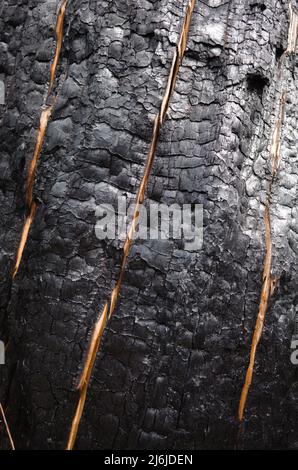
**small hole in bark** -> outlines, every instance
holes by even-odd
[[[276,48],[275,54],[277,62],[280,59],[283,54],[285,50],[283,46],[282,45],[278,45]]]
[[[268,85],[269,81],[268,78],[267,78],[262,75],[258,73],[251,73],[247,75],[247,79],[248,89],[250,92],[254,92],[258,94],[258,96],[262,96],[263,91],[265,86]]]
[[[265,11],[267,7],[266,6],[264,3],[261,3],[255,2],[251,4],[250,5],[251,10],[256,9],[257,9],[263,12],[264,11]]]

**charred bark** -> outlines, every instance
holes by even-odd
[[[204,204],[204,241],[202,251],[187,251],[182,241],[136,241],[131,248],[117,308],[104,333],[95,364],[76,445],[80,449],[138,449],[297,448],[298,368],[290,362],[292,338],[296,331],[298,227],[297,222],[297,79],[295,1],[197,0],[192,18],[188,41],[166,119],[162,127],[146,195],[148,202]],[[6,365],[1,367],[1,400],[16,448],[65,448],[78,397],[77,387],[95,322],[118,279],[123,245],[119,242],[98,240],[95,231],[97,204],[114,203],[120,194],[134,201],[144,172],[155,118],[159,111],[188,1],[170,0],[63,1],[3,0],[0,6],[0,78],[5,86],[5,105],[0,104],[1,128],[0,192],[1,236],[1,336],[6,343]],[[238,419],[238,407],[248,365],[256,319],[259,311],[265,320],[254,361],[253,380],[248,392],[242,428]],[[49,104],[53,105],[35,170],[31,205],[26,198],[28,177],[40,126],[40,117]],[[33,203],[36,208],[30,224],[17,275],[11,279],[24,225]],[[56,32],[60,5],[66,5],[61,44]],[[266,287],[265,311],[261,310],[260,297]],[[10,443],[2,426],[2,446]]]

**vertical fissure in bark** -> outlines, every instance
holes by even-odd
[[[32,222],[33,222],[36,213],[37,207],[36,203],[33,199],[33,193],[37,164],[41,153],[47,127],[58,97],[58,92],[51,102],[53,103],[48,104],[48,100],[52,92],[56,76],[57,66],[60,56],[63,38],[63,27],[66,9],[69,0],[62,0],[58,11],[56,23],[56,46],[53,60],[50,67],[50,79],[45,104],[40,116],[39,127],[36,138],[33,155],[28,170],[26,184],[26,193],[25,197],[26,203],[26,213],[25,220],[16,254],[14,267],[12,273],[12,278],[14,279],[18,271]]]
[[[187,42],[190,24],[196,0],[189,0],[186,9],[183,20],[179,39],[176,45],[166,87],[161,104],[159,112],[155,118],[151,142],[143,174],[138,191],[132,220],[123,249],[123,255],[118,279],[109,299],[105,304],[103,309],[99,316],[94,328],[78,387],[79,393],[79,398],[77,406],[72,422],[66,449],[72,450],[76,440],[79,426],[84,408],[89,382],[102,336],[108,319],[110,319],[115,309],[119,295],[126,266],[127,260],[129,254],[139,217],[140,207],[144,200],[150,174],[159,137],[161,127],[164,122],[169,105],[172,93],[174,89],[180,65],[183,58]]]
[[[15,450],[15,446],[14,442],[6,417],[4,410],[4,409],[1,402],[0,403],[0,413],[1,413],[4,424],[6,431],[10,444],[12,450]]]
[[[264,216],[265,234],[265,254],[262,279],[263,282],[261,292],[258,312],[253,336],[251,345],[249,365],[248,366],[244,383],[241,394],[238,411],[238,417],[241,423],[243,421],[246,403],[249,390],[251,385],[256,355],[257,347],[262,335],[266,313],[267,312],[269,300],[273,290],[275,282],[271,275],[272,259],[271,217],[270,212],[271,197],[281,158],[281,136],[282,126],[285,115],[285,107],[287,92],[285,85],[281,93],[278,117],[274,127],[270,154],[271,164],[271,178],[268,185]],[[287,48],[280,58],[279,67],[279,79],[282,79],[282,69],[285,58],[296,51],[298,28],[298,14],[290,2],[289,8],[290,10],[290,20],[288,34],[288,43]]]
[[[290,10],[290,21],[288,37],[288,43],[287,50],[286,52],[290,53],[294,53],[296,49],[297,42],[298,28],[298,16],[297,12],[293,7],[291,2],[289,6]]]

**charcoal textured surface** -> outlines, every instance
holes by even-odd
[[[77,441],[77,449],[231,449],[238,445],[246,449],[298,448],[298,367],[290,363],[291,342],[295,329],[298,275],[297,270],[298,242],[297,184],[298,101],[297,58],[292,53],[279,68],[279,60],[286,47],[289,23],[289,1],[213,0],[196,2],[188,44],[160,140],[147,194],[147,202],[204,204],[204,249],[194,252],[186,251],[182,241],[137,241],[132,249],[117,310],[104,335],[96,363]],[[34,194],[38,207],[18,274],[12,286],[10,275],[25,215],[25,180],[34,145],[41,110],[46,96],[50,64],[55,48],[55,24],[59,2],[47,0],[1,0],[0,5],[0,78],[5,84],[5,104],[0,106],[0,198],[1,242],[0,275],[1,338],[8,342],[5,366],[0,366],[1,396],[17,449],[64,449],[78,396],[76,387],[93,325],[118,277],[122,245],[113,241],[101,241],[95,236],[96,210],[100,203],[114,203],[120,194],[133,201],[143,172],[155,115],[160,105],[186,5],[186,0],[72,0],[68,5],[64,25],[63,44],[57,72],[56,91],[60,90],[39,161]],[[262,284],[264,252],[264,206],[270,175],[270,148],[282,90],[288,90],[282,134],[280,170],[274,184],[271,205],[273,257],[272,274],[279,279],[271,300],[257,357],[254,378],[248,398],[242,439],[238,439],[237,409],[246,370]],[[2,425],[1,447],[8,446]]]

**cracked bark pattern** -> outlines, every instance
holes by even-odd
[[[277,62],[286,48],[289,20],[289,1],[213,0],[196,3],[188,44],[158,148],[146,199],[166,203],[199,203],[204,205],[204,244],[202,252],[187,252],[180,241],[138,241],[132,248],[117,310],[105,333],[96,363],[77,442],[77,448],[203,449],[234,448],[238,435],[237,408],[245,375],[261,290],[265,244],[263,216],[270,173],[270,148],[284,83],[288,87],[281,141],[281,162],[271,196],[272,276],[280,278],[267,312],[262,338],[257,353],[253,381],[247,401],[243,436],[240,445],[244,448],[297,448],[298,368],[290,363],[290,346],[295,324],[298,237],[297,216],[297,63],[294,53],[287,59],[280,79]],[[158,111],[186,2],[175,0],[71,1],[66,11],[63,41],[56,81],[63,85],[45,137],[34,189],[37,212],[31,228],[19,271],[11,287],[11,270],[24,219],[26,170],[32,156],[41,107],[47,90],[50,64],[55,48],[55,26],[58,1],[0,1],[0,77],[6,86],[6,106],[1,106],[1,193],[1,334],[8,342],[5,367],[1,366],[1,399],[17,448],[64,448],[77,400],[75,388],[94,322],[118,276],[122,248],[118,243],[97,240],[94,230],[96,205],[114,202],[119,194],[133,200],[143,172],[155,115]]]

